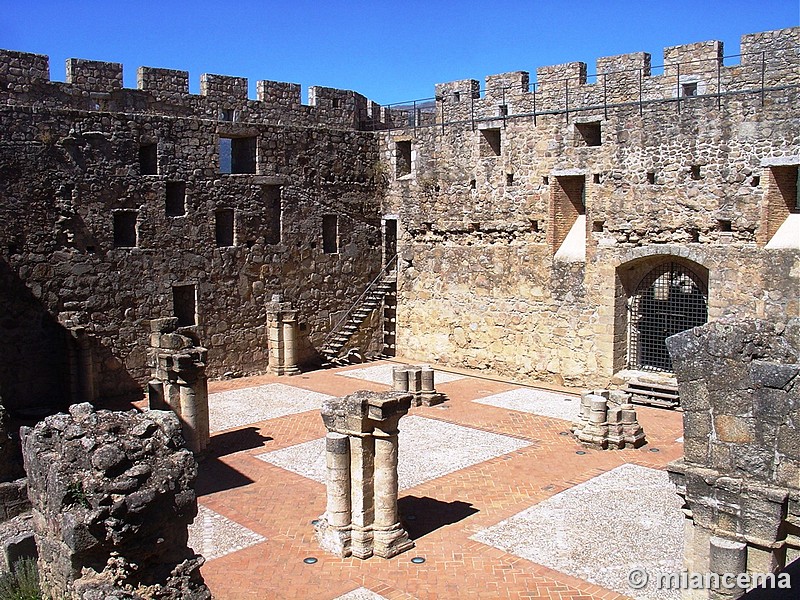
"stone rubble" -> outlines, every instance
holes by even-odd
[[[168,411],[130,412],[95,411],[90,404],[71,405],[69,413],[47,417],[33,428],[23,428],[21,434],[39,556],[39,573],[45,597],[55,600],[104,600],[111,597],[174,600],[205,600],[211,597],[198,570],[204,560],[187,547],[187,527],[197,514],[197,502],[193,488],[198,468],[191,452],[184,447],[179,420]]]

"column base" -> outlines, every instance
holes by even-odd
[[[314,526],[315,532],[315,538],[323,550],[343,558],[348,557],[352,555],[351,544],[351,531],[349,526],[341,528],[331,526],[328,522],[324,514]]]
[[[400,554],[414,547],[415,545],[414,541],[410,540],[407,533],[399,523],[388,529],[375,529],[374,534],[373,549],[374,555],[387,559]]]

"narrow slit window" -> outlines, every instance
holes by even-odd
[[[282,226],[281,185],[266,185],[263,189],[263,195],[264,205],[267,212],[265,238],[265,244],[278,244],[281,242]]]
[[[113,213],[113,237],[114,247],[121,248],[137,247],[137,211],[120,210]]]
[[[166,215],[172,217],[183,216],[186,214],[185,195],[185,182],[179,181],[168,181],[166,184]]]
[[[173,295],[173,314],[178,320],[178,325],[182,327],[187,326],[194,326],[197,322],[196,306],[197,308],[196,287],[193,283],[189,285],[181,285],[172,287]]]
[[[400,177],[411,174],[412,170],[412,156],[411,141],[396,141],[396,176]]]
[[[157,143],[149,143],[140,145],[139,150],[139,157],[140,175],[158,175]]]
[[[222,209],[215,212],[215,239],[217,247],[227,247],[234,246],[234,238],[235,234],[234,227],[234,209]]]
[[[323,252],[327,254],[333,254],[338,253],[338,219],[337,215],[323,215],[322,229],[323,243]]]

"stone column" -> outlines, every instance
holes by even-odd
[[[374,555],[389,558],[414,546],[401,524],[398,511],[398,421],[410,408],[412,396],[395,392],[381,393],[361,391],[345,397],[326,401],[322,408],[323,420],[329,432],[326,439],[328,473],[327,482],[327,510],[315,526],[315,534],[322,548],[343,557],[352,555],[364,559]]]
[[[390,558],[414,546],[400,523],[398,508],[398,433],[375,430],[375,465],[374,488],[375,492],[374,523],[374,554],[386,558]]]
[[[394,366],[392,370],[393,376],[393,390],[399,392],[409,392],[407,367],[403,366]]]
[[[292,309],[290,303],[282,302],[280,295],[274,295],[271,303],[267,303],[267,316],[269,355],[268,371],[276,376],[293,375],[300,372],[297,363],[297,346],[298,332],[297,311]]]
[[[151,410],[170,409],[178,416],[182,424],[184,438],[188,447],[197,455],[202,454],[207,448],[210,438],[207,379],[205,373],[206,349],[195,345],[191,338],[179,333],[176,318],[151,320],[150,350],[148,352],[148,363],[152,370],[151,380],[148,384],[148,395]]]

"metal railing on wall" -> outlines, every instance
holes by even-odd
[[[468,123],[474,129],[484,121],[500,121],[503,127],[512,119],[531,118],[535,125],[539,116],[564,114],[568,122],[572,114],[589,111],[601,111],[607,119],[609,109],[624,107],[635,108],[642,116],[647,105],[673,103],[680,113],[687,103],[700,98],[716,98],[717,107],[721,108],[723,97],[745,94],[758,94],[763,107],[767,92],[800,87],[800,61],[756,52],[652,66],[614,70],[583,76],[549,79],[543,84],[533,82],[522,90],[519,85],[496,88],[481,88],[476,91],[453,90],[469,96],[468,111],[460,107],[466,103],[450,104],[442,97],[430,97],[380,106],[380,116],[364,112],[358,116],[363,130],[388,130],[462,126]],[[631,99],[610,102],[609,96],[625,91]],[[739,65],[725,65],[725,61],[740,60]],[[800,56],[800,47],[786,50]],[[703,63],[712,63],[708,69],[697,69]],[[492,104],[486,102],[489,96],[499,100]],[[496,114],[485,114],[494,107]],[[525,109],[519,110],[518,104],[523,104]]]

